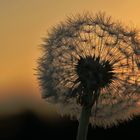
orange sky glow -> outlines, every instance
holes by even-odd
[[[140,7],[139,9],[140,1],[138,0],[76,0],[16,0],[0,0],[0,15],[1,19],[0,24],[0,83],[0,115],[11,113],[19,111],[26,109],[30,109],[38,113],[42,113],[49,115],[56,111],[51,106],[44,102],[41,98],[39,87],[37,81],[35,74],[36,62],[41,53],[39,46],[42,42],[42,38],[46,36],[47,30],[56,25],[60,21],[64,20],[66,16],[77,13],[80,13],[84,11],[87,11],[95,13],[99,11],[105,11],[109,15],[111,15],[114,19],[122,21],[126,25],[134,27],[140,28],[140,17],[139,19]]]

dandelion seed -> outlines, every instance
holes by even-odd
[[[51,34],[47,38],[43,46],[44,50],[44,55],[39,59],[38,66],[38,77],[42,91],[43,98],[57,106],[62,115],[68,115],[79,119],[80,115],[81,109],[85,107],[90,107],[89,114],[89,122],[95,126],[109,127],[113,125],[117,125],[118,123],[132,118],[132,116],[140,113],[139,105],[140,99],[140,76],[139,78],[140,73],[139,69],[140,65],[139,57],[140,47],[140,43],[137,37],[139,33],[135,30],[131,30],[127,29],[120,24],[113,22],[111,18],[102,13],[99,13],[94,16],[88,14],[80,15],[70,18],[64,23],[52,29]]]

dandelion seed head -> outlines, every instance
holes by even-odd
[[[43,47],[43,54],[38,62],[38,77],[40,84],[43,98],[56,105],[61,115],[68,115],[74,118],[79,118],[80,111],[83,104],[87,103],[87,98],[88,94],[92,94],[95,101],[92,108],[90,120],[90,123],[94,125],[105,127],[116,125],[120,122],[130,119],[135,115],[140,113],[140,87],[140,42],[138,38],[138,30],[126,29],[124,26],[117,22],[112,21],[111,17],[107,16],[103,13],[98,13],[93,16],[91,14],[87,13],[82,15],[76,15],[72,17],[68,17],[65,22],[61,23],[50,31],[47,38],[45,40]]]
[[[110,61],[106,61],[100,62],[100,57],[94,58],[96,57],[87,56],[89,57],[83,58],[81,57],[76,66],[76,71],[78,75],[78,81],[80,81],[83,88],[86,90],[86,89],[91,91],[91,92],[99,90],[101,88],[103,88],[110,84],[113,79],[113,75],[114,75],[113,71],[113,67],[112,66],[109,62]]]

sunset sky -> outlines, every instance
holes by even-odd
[[[77,13],[81,13],[84,11],[89,11],[95,13],[99,11],[105,11],[109,15],[111,15],[114,19],[122,21],[126,25],[139,28],[140,30],[140,7],[140,0],[0,0],[0,115],[15,113],[26,109],[30,109],[38,113],[43,113],[49,115],[56,111],[43,100],[41,98],[40,92],[35,74],[36,62],[41,53],[40,47],[39,47],[42,42],[42,38],[46,36],[49,29],[54,26],[61,21],[65,20],[66,16]]]

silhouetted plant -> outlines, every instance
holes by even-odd
[[[99,13],[94,16],[88,13],[81,15],[77,15],[72,17],[68,17],[66,21],[61,23],[55,27],[53,27],[44,42],[43,49],[43,54],[39,60],[38,65],[38,77],[42,91],[42,96],[49,102],[55,104],[62,115],[68,115],[72,118],[74,117],[78,119],[80,118],[77,140],[85,140],[88,128],[88,122],[96,126],[109,127],[113,125],[116,125],[124,120],[128,120],[134,115],[140,113],[139,103],[140,97],[139,93],[140,77],[139,67],[140,65],[140,44],[138,38],[138,31],[135,29],[130,29],[127,27],[123,27],[121,23],[112,21],[111,17],[107,17],[104,13]],[[81,111],[81,117],[79,116]]]

